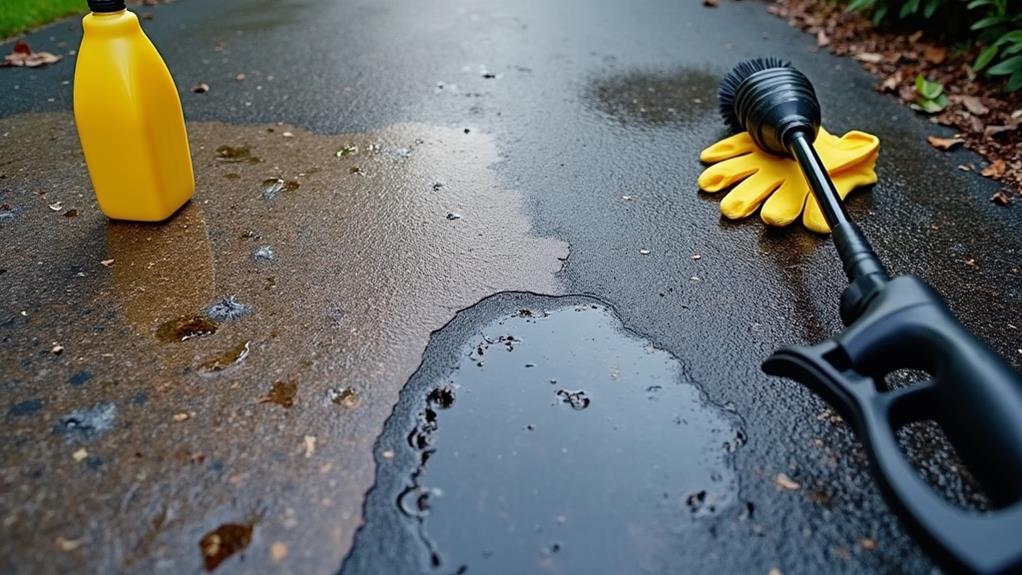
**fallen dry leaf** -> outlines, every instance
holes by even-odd
[[[1017,128],[1017,124],[1010,124],[1008,125],[987,126],[984,130],[984,135],[987,137],[991,137],[996,136],[1003,133],[1013,131]]]
[[[56,539],[56,545],[61,551],[68,552],[74,551],[78,549],[81,545],[81,539],[67,539],[59,535]]]
[[[993,162],[980,172],[982,176],[993,178],[998,178],[1004,174],[1007,167],[1006,161],[999,159]]]
[[[78,215],[78,210],[74,208],[73,208],[71,209],[70,209],[64,213],[64,217],[70,218],[77,217]]]
[[[310,435],[304,435],[304,454],[305,458],[310,458],[314,455],[316,447],[317,437]]]
[[[48,205],[48,206],[51,211],[56,211],[54,212],[60,211],[63,209],[62,204],[62,202],[58,201]]]
[[[188,420],[190,417],[189,413],[181,412],[173,415],[173,420],[176,422],[182,422]]]
[[[991,197],[991,201],[996,204],[1003,206],[1006,206],[1010,204],[1012,200],[1003,190],[999,190]]]
[[[80,462],[88,457],[88,453],[86,449],[80,448],[71,455],[75,462]]]
[[[2,66],[7,67],[28,67],[33,68],[55,63],[60,61],[63,57],[47,52],[33,52],[29,45],[23,41],[19,41],[15,45],[11,53],[5,56]]]
[[[882,92],[895,92],[901,80],[900,74],[896,74],[886,78],[881,84],[880,87]]]
[[[198,83],[191,89],[195,93],[206,93],[210,91],[210,86],[206,83]]]
[[[883,59],[883,55],[878,53],[870,52],[861,52],[854,55],[854,58],[862,62],[875,64],[880,63]]]
[[[906,84],[899,86],[898,91],[899,98],[905,102],[915,102],[918,95],[914,86],[910,84]]]
[[[703,5],[709,7],[716,7],[718,4],[718,0],[703,0]]]
[[[820,47],[824,47],[830,45],[830,39],[824,30],[820,29],[817,33],[817,45]]]
[[[114,262],[114,259],[110,259],[101,260],[99,263],[105,267],[111,267]]]
[[[801,488],[801,485],[790,478],[785,473],[781,473],[776,476],[774,482],[776,487],[780,490],[797,490]]]
[[[981,116],[986,114],[989,112],[989,108],[983,104],[979,97],[973,96],[962,96],[958,98],[968,111],[973,114]]]
[[[966,140],[959,138],[944,138],[933,136],[928,136],[927,141],[935,148],[943,150],[949,150],[963,144]]]
[[[923,54],[923,58],[929,62],[935,64],[941,64],[946,58],[948,51],[946,47],[927,45],[924,49]]]

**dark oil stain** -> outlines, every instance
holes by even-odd
[[[39,399],[34,398],[11,405],[8,410],[7,415],[14,417],[20,417],[34,415],[38,413],[43,408],[43,402]]]
[[[111,429],[117,413],[115,404],[111,402],[101,402],[90,408],[75,410],[59,418],[55,431],[63,435],[70,441],[82,441],[94,439],[103,435]]]
[[[211,319],[218,322],[230,321],[241,317],[251,312],[251,306],[240,302],[233,296],[225,296],[207,308],[206,315]]]
[[[256,164],[262,162],[259,158],[252,155],[249,146],[235,146],[223,145],[216,148],[216,161],[223,163],[241,163]]]
[[[716,110],[719,77],[706,71],[682,69],[673,71],[656,72],[648,71],[634,71],[593,78],[586,88],[584,97],[591,107],[619,123],[658,126],[689,123],[696,121],[709,112]]]
[[[253,537],[254,525],[249,523],[225,523],[203,536],[198,544],[202,555],[205,571],[212,571],[231,556],[245,550],[251,542]]]
[[[204,362],[200,365],[200,369],[205,372],[210,373],[219,372],[239,364],[247,358],[250,352],[250,342],[246,341],[240,343],[223,353]]]
[[[157,339],[165,343],[186,341],[190,339],[216,333],[218,326],[209,319],[199,316],[184,316],[165,322],[158,327],[156,334]]]
[[[71,376],[69,380],[69,383],[74,386],[80,386],[85,384],[92,379],[92,373],[83,370],[76,373]]]
[[[293,407],[297,393],[298,385],[298,381],[277,381],[272,386],[268,394],[259,399],[259,403],[274,403],[286,408]]]

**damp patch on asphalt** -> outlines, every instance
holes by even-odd
[[[703,119],[717,110],[717,92],[721,77],[706,71],[694,69],[663,70],[631,70],[593,77],[586,85],[583,97],[587,104],[606,118],[620,124],[657,127],[678,124],[689,124]]]
[[[652,568],[675,543],[677,534],[736,506],[739,490],[732,457],[746,439],[739,417],[707,400],[680,360],[624,328],[612,309],[599,301],[583,298],[545,298],[507,295],[498,305],[497,319],[473,321],[461,316],[447,328],[460,336],[434,335],[422,366],[405,389],[376,446],[377,481],[366,503],[365,520],[341,573],[386,572],[581,573],[638,572]]]

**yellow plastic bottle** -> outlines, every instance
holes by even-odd
[[[92,12],[83,18],[84,35],[78,55],[74,84],[74,111],[79,137],[100,209],[110,218],[139,221],[161,221],[171,216],[193,196],[194,178],[188,141],[180,99],[169,70],[154,46],[142,30],[136,15],[126,10],[124,0],[88,0]]]

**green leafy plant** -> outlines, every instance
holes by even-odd
[[[918,97],[915,103],[911,105],[913,109],[920,110],[932,114],[941,112],[946,108],[948,101],[942,83],[930,81],[921,74],[918,74],[915,80],[915,86]]]
[[[1005,88],[1008,92],[1022,88],[1022,13],[1010,13],[1009,0],[974,0],[966,6],[971,10],[981,10],[984,16],[970,27],[986,45],[973,64],[973,70],[979,72],[986,68],[986,74],[993,76],[1008,76]]]
[[[851,11],[869,14],[874,24],[878,25],[886,20],[897,11],[897,19],[901,20],[918,15],[929,20],[947,0],[899,0],[861,0],[850,0],[847,10]]]

